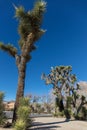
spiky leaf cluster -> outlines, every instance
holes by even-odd
[[[33,10],[31,12],[31,16],[33,16],[33,17],[36,21],[34,24],[35,27],[36,25],[39,29],[42,23],[43,15],[43,14],[46,10],[46,2],[42,0],[38,0],[35,4]]]
[[[57,95],[61,92],[62,95],[62,91],[63,92],[67,94],[70,94],[70,90],[71,91],[75,92],[73,91],[76,89],[74,85],[76,81],[77,80],[75,75],[73,74],[71,74],[72,68],[71,66],[57,66],[53,68],[52,66],[50,74],[46,76],[45,74],[42,75],[42,79],[44,79],[47,85],[50,84],[52,84],[55,91],[54,94]]]
[[[1,42],[0,43],[0,49],[3,50],[11,55],[11,56],[15,57],[16,53],[17,55],[17,50],[13,45],[9,44],[6,45]]]
[[[53,68],[52,66],[50,74],[46,76],[44,73],[43,79],[47,80],[46,81],[46,84],[53,84],[54,86],[58,86],[58,82],[60,82],[60,84],[65,82],[66,80],[73,80],[73,79],[73,75],[70,74],[70,73],[72,69],[72,67],[70,66],[57,66]],[[71,77],[72,77],[72,79],[70,79]]]
[[[38,0],[34,5],[34,6],[33,10],[29,11],[26,12],[24,8],[22,6],[20,7],[15,7],[16,11],[16,15],[15,15],[19,20],[19,26],[18,30],[21,37],[20,41],[19,42],[20,47],[22,47],[24,43],[27,39],[28,35],[31,33],[35,34],[34,37],[34,41],[38,40],[43,34],[45,31],[41,29],[40,28],[42,23],[43,15],[46,9],[45,10],[46,6],[46,3],[44,1],[40,0]]]

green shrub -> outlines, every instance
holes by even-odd
[[[25,120],[29,118],[29,116],[30,112],[29,107],[25,106],[20,106],[18,109],[17,113],[18,119],[20,119]]]
[[[29,107],[30,103],[30,101],[28,97],[22,97],[24,98],[20,98],[20,102],[19,105],[21,106],[25,106]]]
[[[74,115],[75,119],[80,120],[82,120],[82,118],[80,114],[76,115]]]
[[[31,125],[31,118],[30,120],[29,116],[31,112],[29,100],[30,99],[25,97],[20,99],[20,104],[18,105],[20,105],[17,111],[17,120],[14,126],[14,129],[17,130],[27,130],[25,129]]]
[[[26,128],[26,124],[23,120],[19,119],[21,120],[17,120],[14,127],[15,130],[25,130]]]
[[[64,116],[64,111],[60,112],[59,111],[59,116],[62,117]]]
[[[54,118],[55,117],[58,117],[58,113],[53,113]]]
[[[57,112],[53,114],[55,118],[56,117],[64,117],[64,111],[60,112]]]
[[[7,120],[5,114],[3,113],[1,114],[0,112],[0,126],[4,126],[4,125]]]
[[[3,98],[4,100],[4,93],[2,92],[0,92],[0,125],[3,126],[4,125],[6,121],[6,117],[3,111],[4,111]]]

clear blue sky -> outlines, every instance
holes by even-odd
[[[37,47],[36,51],[32,52],[32,59],[27,65],[27,69],[25,87],[25,94],[29,94],[30,93],[38,95],[44,95],[48,94],[51,88],[51,87],[46,86],[43,80],[41,80],[41,75],[43,72],[47,74],[50,72],[50,67],[52,66],[65,65],[70,65],[74,68],[73,69],[72,73],[75,73],[78,79],[78,81],[87,81],[87,0],[47,0],[47,11],[44,17],[43,26],[44,29],[47,29],[47,31],[41,39],[36,43]],[[18,21],[14,18],[15,11],[12,5],[13,2],[16,6],[20,5],[24,6],[26,10],[32,9],[34,1],[36,0],[0,0],[0,41],[4,42],[5,43],[11,43],[18,47],[17,41],[19,40],[19,36],[17,32]],[[17,69],[14,58],[13,58],[9,56],[5,53],[0,51],[0,91],[4,91],[5,93],[5,98],[6,100],[15,99],[16,92],[17,88],[18,74]]]

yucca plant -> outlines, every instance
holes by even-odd
[[[25,98],[21,98],[20,100],[20,104],[17,110],[17,119],[14,125],[14,129],[17,130],[26,130],[26,128],[30,126],[32,121],[29,116],[31,112],[30,103],[29,98],[23,97]]]
[[[18,49],[11,44],[5,44],[2,42],[0,42],[0,49],[6,52],[12,56],[14,58],[15,58],[16,63],[18,70],[19,77],[18,78],[18,87],[16,97],[15,107],[14,110],[13,121],[16,120],[17,116],[16,117],[16,112],[19,105],[19,99],[24,96],[25,79],[26,69],[27,62],[29,62],[31,58],[31,52],[36,49],[35,43],[45,32],[45,30],[41,29],[42,22],[43,20],[43,16],[45,12],[46,8],[46,2],[42,0],[37,0],[34,5],[33,9],[29,11],[25,11],[24,7],[20,6],[21,7],[16,7],[14,4],[15,10],[15,17],[18,19],[19,23],[18,30],[20,37],[20,39],[18,43],[20,48],[19,52]]]
[[[25,130],[26,128],[26,122],[25,124],[24,120],[20,119],[22,120],[17,120],[14,127],[14,130]]]
[[[6,120],[7,120],[5,115],[4,112],[4,103],[3,105],[4,93],[2,92],[0,92],[0,126],[3,126],[5,124]]]

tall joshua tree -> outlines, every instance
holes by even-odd
[[[19,99],[24,96],[25,79],[26,69],[27,62],[29,62],[31,58],[31,52],[36,49],[35,43],[45,32],[45,30],[41,29],[41,26],[43,18],[44,13],[46,9],[46,2],[42,0],[37,0],[32,10],[26,12],[24,8],[25,7],[20,6],[20,7],[13,6],[15,7],[15,16],[19,21],[18,31],[20,36],[20,39],[18,43],[20,48],[20,54],[17,48],[10,44],[5,44],[1,42],[0,43],[0,49],[6,52],[11,55],[11,56],[15,58],[16,63],[18,70],[19,77],[18,78],[18,86],[16,98],[15,107],[14,112],[13,121],[16,120],[17,116],[16,118],[16,110],[19,105]]]
[[[57,66],[53,68],[52,66],[50,74],[46,75],[44,74],[42,75],[42,79],[44,79],[47,85],[50,84],[52,84],[53,85],[54,93],[56,96],[56,103],[59,108],[60,111],[63,111],[65,106],[64,107],[63,101],[65,98],[70,97],[71,97],[73,93],[74,97],[73,100],[72,98],[72,102],[75,106],[76,101],[75,103],[76,99],[75,101],[76,98],[75,97],[76,97],[75,90],[76,88],[77,89],[77,87],[75,88],[76,79],[77,80],[75,75],[71,73],[72,69],[72,67],[70,66]],[[77,83],[76,85],[77,86]]]

